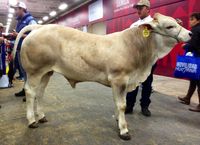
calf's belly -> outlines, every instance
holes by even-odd
[[[107,86],[111,85],[110,84],[107,77],[106,72],[100,71],[92,67],[86,66],[88,65],[83,65],[79,66],[76,64],[66,64],[66,63],[62,65],[60,64],[58,64],[52,67],[52,68],[54,71],[59,73],[66,77],[67,79],[72,80],[76,82],[97,82]]]

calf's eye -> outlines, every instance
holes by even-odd
[[[173,26],[170,26],[166,27],[166,29],[171,29],[175,27]]]

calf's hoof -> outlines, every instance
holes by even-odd
[[[120,133],[119,136],[122,140],[131,140],[131,136],[128,132],[126,133],[121,135]]]
[[[44,117],[37,122],[41,123],[45,123],[49,121],[45,118],[47,117]]]
[[[38,128],[39,127],[38,123],[34,122],[27,127],[32,128]]]

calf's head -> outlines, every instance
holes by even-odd
[[[154,20],[148,23],[141,25],[149,29],[150,32],[155,35],[156,39],[156,43],[158,47],[158,57],[160,58],[166,55],[173,47],[176,43],[181,42],[186,42],[190,40],[191,38],[191,32],[184,28],[180,25],[177,22],[174,18],[162,15],[163,14],[156,13],[153,18],[154,18]]]

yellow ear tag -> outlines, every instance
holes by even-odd
[[[146,26],[143,31],[143,37],[147,38],[148,37],[150,36],[150,32]]]

